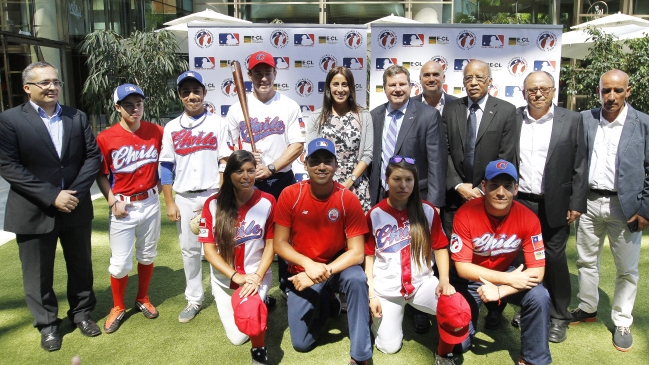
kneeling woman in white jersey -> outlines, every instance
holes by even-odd
[[[440,217],[433,205],[421,199],[417,182],[419,179],[414,159],[408,157],[394,156],[389,161],[385,174],[390,197],[381,201],[367,213],[367,221],[371,232],[366,236],[365,251],[365,271],[368,278],[370,309],[374,318],[372,326],[377,349],[388,354],[395,353],[401,348],[403,336],[402,325],[405,304],[409,304],[422,311],[431,314],[436,314],[437,304],[439,295],[452,295],[456,291],[449,281],[449,256],[447,250],[447,239],[443,231]],[[452,351],[453,345],[440,345],[438,352],[444,356]],[[439,278],[433,275],[432,264],[436,264]]]
[[[272,274],[269,269],[273,258],[273,208],[276,200],[270,195],[254,188],[256,167],[254,156],[248,151],[240,150],[234,152],[228,159],[223,176],[223,184],[219,192],[206,201],[203,209],[200,227],[199,240],[204,246],[205,256],[212,266],[212,288],[217,308],[227,336],[234,345],[242,345],[250,336],[252,351],[253,364],[266,364],[267,359],[264,341],[267,311],[263,301],[272,282]]]

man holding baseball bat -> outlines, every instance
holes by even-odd
[[[257,160],[256,175],[256,187],[263,191],[271,194],[277,199],[284,188],[296,182],[291,166],[292,162],[302,154],[305,140],[305,130],[299,105],[293,100],[275,91],[273,86],[277,73],[273,56],[269,52],[259,51],[250,55],[248,63],[248,76],[253,85],[253,92],[246,98],[240,98],[240,102],[231,106],[226,118],[232,140],[237,143],[240,149],[251,151]],[[285,293],[286,287],[287,267],[281,258],[279,264],[280,287]],[[243,92],[243,79],[235,67],[235,81],[237,85],[238,92]],[[248,127],[243,113],[247,107],[250,125]]]

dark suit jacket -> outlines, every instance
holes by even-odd
[[[466,133],[468,114],[468,97],[460,98],[445,105],[442,119],[446,129],[449,150],[448,159],[448,169],[446,181],[446,186],[450,193],[459,198],[454,189],[459,183],[472,183],[474,187],[479,185],[483,178],[486,167],[489,162],[499,159],[503,159],[514,163],[516,158],[516,145],[518,141],[516,134],[516,107],[508,102],[488,95],[477,133],[475,151],[473,181],[467,181],[464,171],[464,144]]]
[[[434,108],[415,100],[410,99],[397,138],[395,149],[395,155],[407,156],[415,159],[419,177],[419,187],[421,194],[421,198],[427,200],[437,207],[444,207],[445,197],[445,188],[447,153],[445,142],[446,138],[439,112]],[[387,103],[377,107],[371,111],[374,129],[374,136],[373,155],[370,174],[370,192],[372,206],[380,201],[379,191],[381,186],[381,160],[384,122],[387,107]]]
[[[649,116],[632,108],[628,103],[627,117],[623,126],[617,152],[618,172],[618,180],[617,193],[625,216],[628,220],[636,213],[645,218],[649,218]],[[588,164],[590,168],[591,159],[600,116],[600,108],[580,112],[583,117],[585,134],[588,147]]]
[[[445,92],[443,92],[445,100],[445,105],[457,99],[459,99],[458,98]],[[420,93],[420,94],[416,96],[411,98],[411,100],[416,100],[423,103],[423,93]]]
[[[547,221],[551,227],[566,226],[566,215],[568,210],[573,210],[582,213],[586,212],[588,189],[587,147],[583,135],[583,123],[581,114],[559,107],[555,106],[552,129],[545,166],[543,167],[544,199]],[[517,111],[517,141],[519,141],[523,122],[523,112],[526,107],[519,107]],[[517,167],[520,163],[520,141],[516,145]]]
[[[9,182],[11,187],[6,205],[5,230],[19,234],[44,234],[53,230],[56,216],[61,217],[65,225],[76,226],[88,223],[93,219],[93,209],[89,192],[100,166],[101,156],[85,114],[77,109],[62,106],[63,138],[61,158],[59,157],[46,127],[36,111],[29,102],[0,114],[0,175]],[[71,213],[61,213],[52,204],[62,189],[78,191],[75,196],[80,200],[78,205]]]

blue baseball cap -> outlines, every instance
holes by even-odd
[[[203,78],[198,72],[194,71],[187,71],[183,73],[177,78],[177,86],[180,86],[180,84],[188,79],[193,79],[199,83],[205,88],[205,86],[203,82]]]
[[[319,150],[325,150],[336,156],[335,147],[333,142],[325,138],[318,138],[313,140],[308,144],[307,151],[307,158],[314,153]]]
[[[122,84],[115,89],[113,97],[114,101],[116,104],[120,102],[131,94],[135,94],[140,95],[144,100],[145,96],[141,88],[136,85],[132,84]]]
[[[485,180],[490,180],[497,176],[501,174],[506,174],[512,177],[516,181],[518,181],[518,176],[515,165],[503,159],[499,159],[491,162],[487,165],[485,173]]]

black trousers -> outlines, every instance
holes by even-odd
[[[534,212],[539,217],[545,249],[545,273],[543,282],[550,295],[551,301],[550,315],[552,324],[566,325],[573,318],[568,309],[571,299],[571,286],[566,254],[566,245],[570,232],[570,225],[566,224],[558,227],[552,227],[548,224],[544,200],[534,201],[530,200],[518,199],[518,201]],[[567,211],[562,213],[567,214]]]
[[[20,260],[22,264],[23,282],[27,305],[34,318],[34,326],[43,334],[48,334],[57,330],[61,321],[58,317],[58,302],[53,289],[54,266],[57,242],[60,239],[67,270],[67,297],[70,308],[67,315],[73,323],[78,323],[88,318],[90,312],[95,308],[96,300],[93,288],[93,276],[91,256],[91,222],[80,226],[64,226],[60,219],[56,219],[54,230],[46,234],[28,235],[19,234],[16,238],[18,244]]]

